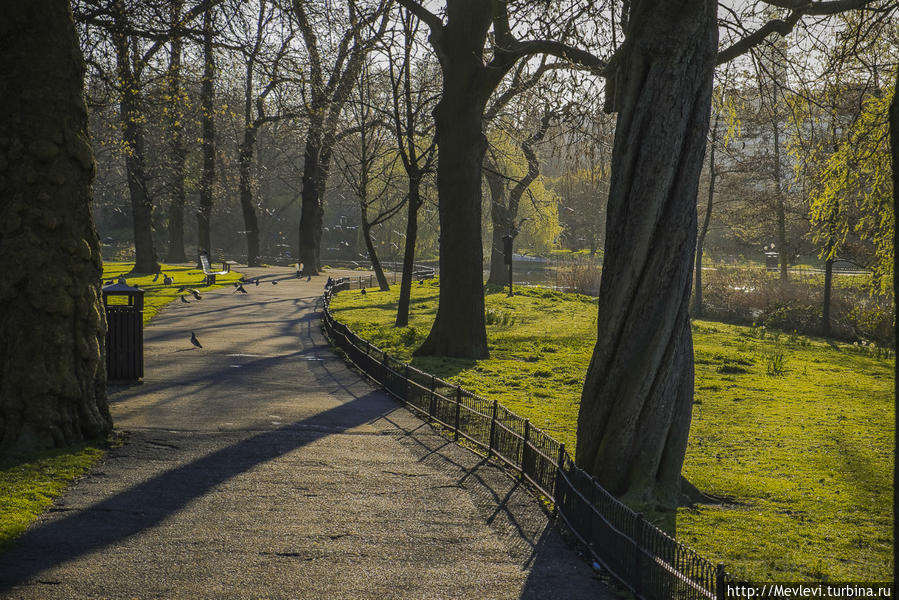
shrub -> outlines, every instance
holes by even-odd
[[[769,273],[763,268],[725,266],[703,272],[703,316],[736,324],[752,325],[753,337],[766,335],[764,329],[756,329],[756,324],[794,334],[822,335],[823,287],[823,275],[798,277],[794,274],[793,279],[786,283],[780,282],[776,273]],[[845,341],[872,340],[883,346],[896,347],[893,337],[894,309],[892,297],[872,293],[864,283],[857,280],[845,281],[836,276],[831,297],[831,336]]]

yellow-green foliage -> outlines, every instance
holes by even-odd
[[[892,520],[893,361],[865,348],[825,342],[796,335],[770,334],[761,329],[698,321],[694,323],[696,390],[692,429],[684,469],[685,476],[705,492],[732,499],[730,504],[679,510],[677,517],[678,538],[751,580],[885,580],[891,578]],[[511,299],[497,290],[488,291],[486,306],[497,318],[487,327],[491,359],[477,361],[415,357],[413,364],[501,402],[573,449],[581,387],[595,341],[596,307],[592,298],[527,288]],[[393,328],[397,293],[346,291],[337,296],[332,305],[335,317],[375,344],[406,361],[428,332],[437,308],[437,283],[414,284],[409,328]]]
[[[516,242],[516,247],[542,255],[549,254],[562,229],[559,220],[558,207],[560,200],[556,193],[546,187],[547,181],[543,175],[538,175],[522,196],[515,219],[516,223],[526,218]],[[526,175],[528,170],[527,159],[516,141],[504,130],[493,130],[491,136],[492,157],[496,158],[506,180],[508,189],[514,187],[515,183]]]
[[[806,163],[819,163],[811,170],[810,215],[816,240],[822,247],[822,258],[834,258],[842,253],[850,231],[872,244],[875,258],[873,271],[882,293],[886,293],[893,286],[893,244],[895,220],[892,198],[892,172],[888,142],[888,110],[895,90],[888,87],[862,100],[861,111],[835,149],[824,144],[812,148],[805,159]],[[835,121],[839,116],[832,114],[826,117]]]
[[[69,483],[80,476],[102,457],[103,452],[99,447],[91,445],[81,445],[67,449],[47,451],[22,457],[10,457],[0,458],[0,552],[6,550],[19,535],[25,531],[29,524],[51,505],[53,498],[60,494]]]

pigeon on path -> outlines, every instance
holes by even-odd
[[[259,286],[260,280],[259,282],[259,278],[255,278],[253,281],[253,283],[257,286]]]
[[[278,283],[278,281],[274,280],[271,281],[272,285],[277,285]]]
[[[311,281],[312,276],[310,275],[312,274],[308,275],[306,281]]]
[[[189,289],[188,291],[193,295],[195,299],[200,300],[202,299],[202,297],[198,291],[199,290],[193,289]]]
[[[195,333],[191,331],[191,336],[190,340],[193,346],[197,347],[198,348],[203,348],[203,347],[197,338]]]

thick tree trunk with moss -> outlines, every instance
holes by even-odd
[[[95,167],[86,128],[87,114],[82,95],[83,64],[67,0],[36,0],[8,4],[0,21],[0,88],[16,92],[0,94],[0,220],[0,255],[7,258],[4,277],[0,281],[0,420],[0,450],[5,452],[66,445],[103,436],[112,429],[107,403],[104,351],[105,320],[100,299],[101,260],[99,244],[90,211],[90,188]]]
[[[676,507],[680,489],[680,474],[689,432],[693,395],[693,364],[691,330],[688,311],[696,237],[696,199],[709,122],[711,92],[717,45],[716,2],[712,0],[690,0],[671,4],[662,0],[633,0],[626,43],[618,65],[613,97],[618,116],[613,153],[603,273],[599,302],[597,342],[587,374],[578,419],[577,462],[611,492],[636,506],[654,509]]]

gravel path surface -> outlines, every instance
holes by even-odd
[[[326,277],[296,280],[289,269],[240,269],[262,281],[242,295],[229,288],[205,292],[201,301],[169,304],[145,331],[145,383],[112,389],[110,406],[117,427],[128,440],[74,486],[0,560],[0,598],[53,600],[90,598],[491,599],[523,598],[596,599],[616,597],[562,538],[539,503],[510,476],[472,453],[451,443],[347,367],[328,349],[313,308]],[[192,348],[190,333],[194,331],[204,348]]]

